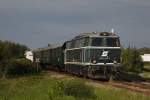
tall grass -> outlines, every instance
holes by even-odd
[[[80,80],[76,80],[62,81],[58,80],[60,81],[56,81],[55,85],[51,85],[53,86],[49,89],[49,92],[48,90],[50,100],[54,100],[59,97],[71,98],[71,100],[74,99],[72,98],[79,100],[77,99],[83,100],[81,99],[86,100],[84,99],[88,100],[91,99],[89,100],[93,99],[92,100],[96,98],[95,91],[94,93],[94,88],[91,86],[84,84],[86,83]]]
[[[0,79],[0,100],[150,100],[150,96],[145,96],[141,94],[136,93],[127,91],[127,90],[118,89],[111,87],[105,87],[93,88],[92,86],[86,85],[86,81],[78,80],[77,79],[73,80],[51,78],[51,77],[47,75],[45,76],[38,75],[36,76],[32,76],[19,78],[11,79]]]
[[[0,85],[0,100],[37,100],[78,100],[78,98],[82,98],[80,100],[88,100],[88,97],[91,99],[93,99],[94,98],[90,96],[96,95],[91,91],[95,91],[93,90],[95,89],[90,86],[88,86],[84,83],[78,80],[75,81],[74,79],[72,82],[72,80],[65,82],[67,81],[63,81],[57,80],[53,78],[44,79],[43,77],[37,76],[33,76],[31,77],[25,78],[11,79],[1,80]],[[73,91],[73,89],[76,89],[76,91]],[[89,96],[88,96],[86,96],[87,92]]]

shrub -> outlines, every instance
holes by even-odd
[[[90,86],[85,84],[85,82],[78,80],[70,80],[72,81],[68,81],[65,85],[64,90],[65,95],[77,97],[75,98],[87,98],[85,99],[90,98],[91,98],[91,99],[96,97],[95,93],[94,88]]]
[[[85,82],[78,80],[68,80],[70,81],[65,82],[67,81],[63,82],[65,81],[58,81],[50,88],[48,92],[49,96],[49,99],[52,100],[59,100],[61,97],[61,100],[87,100],[96,99],[96,95],[93,87],[85,84]]]
[[[5,65],[6,69],[5,67],[6,72],[6,76],[15,76],[26,75],[35,74],[36,72],[36,66],[30,61],[26,59],[12,59],[12,61],[11,59],[6,67]]]
[[[143,62],[141,58],[140,54],[136,48],[132,48],[128,47],[128,48],[123,50],[122,57],[122,61],[123,69],[126,71],[134,72],[138,73],[142,71],[144,64],[143,66]]]
[[[0,64],[0,78],[4,77],[5,75],[5,74],[6,70],[5,72],[6,66],[8,63],[7,61],[1,61]]]
[[[52,100],[57,97],[61,97],[64,96],[64,83],[61,81],[55,81],[57,82],[53,85],[52,86],[49,90],[48,92],[49,96],[49,99]]]
[[[3,73],[3,68],[1,62],[0,64],[0,79],[2,77]]]

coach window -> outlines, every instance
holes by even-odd
[[[67,49],[71,48],[71,42],[67,42],[67,47],[66,45]]]
[[[80,39],[76,40],[75,41],[75,48],[81,47],[80,46]]]
[[[82,38],[80,41],[80,47],[83,47],[88,46],[89,42],[88,38]]]
[[[81,39],[80,42],[80,47],[83,47],[84,45],[84,39]]]
[[[84,38],[84,46],[88,46],[89,44],[89,38]]]
[[[75,45],[75,41],[71,41],[71,47],[69,48],[74,48]]]

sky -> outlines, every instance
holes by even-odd
[[[72,38],[80,33],[87,32],[95,32],[110,31],[113,27],[117,31],[120,37],[123,46],[132,45],[138,47],[150,47],[150,0],[0,0],[0,40],[8,40],[13,42],[17,42],[28,46],[28,47],[33,49],[47,46],[47,44],[56,44],[61,43]]]

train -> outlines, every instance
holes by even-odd
[[[37,49],[33,50],[33,56],[34,62],[38,62],[41,66],[48,67],[69,73],[78,75],[91,78],[94,79],[104,79],[108,80],[112,77],[112,73],[118,72],[117,71],[121,66],[121,49],[120,38],[117,33],[109,32],[90,32],[88,33],[82,33],[76,36],[70,40],[66,41],[61,45],[48,45],[48,47],[42,48]]]

